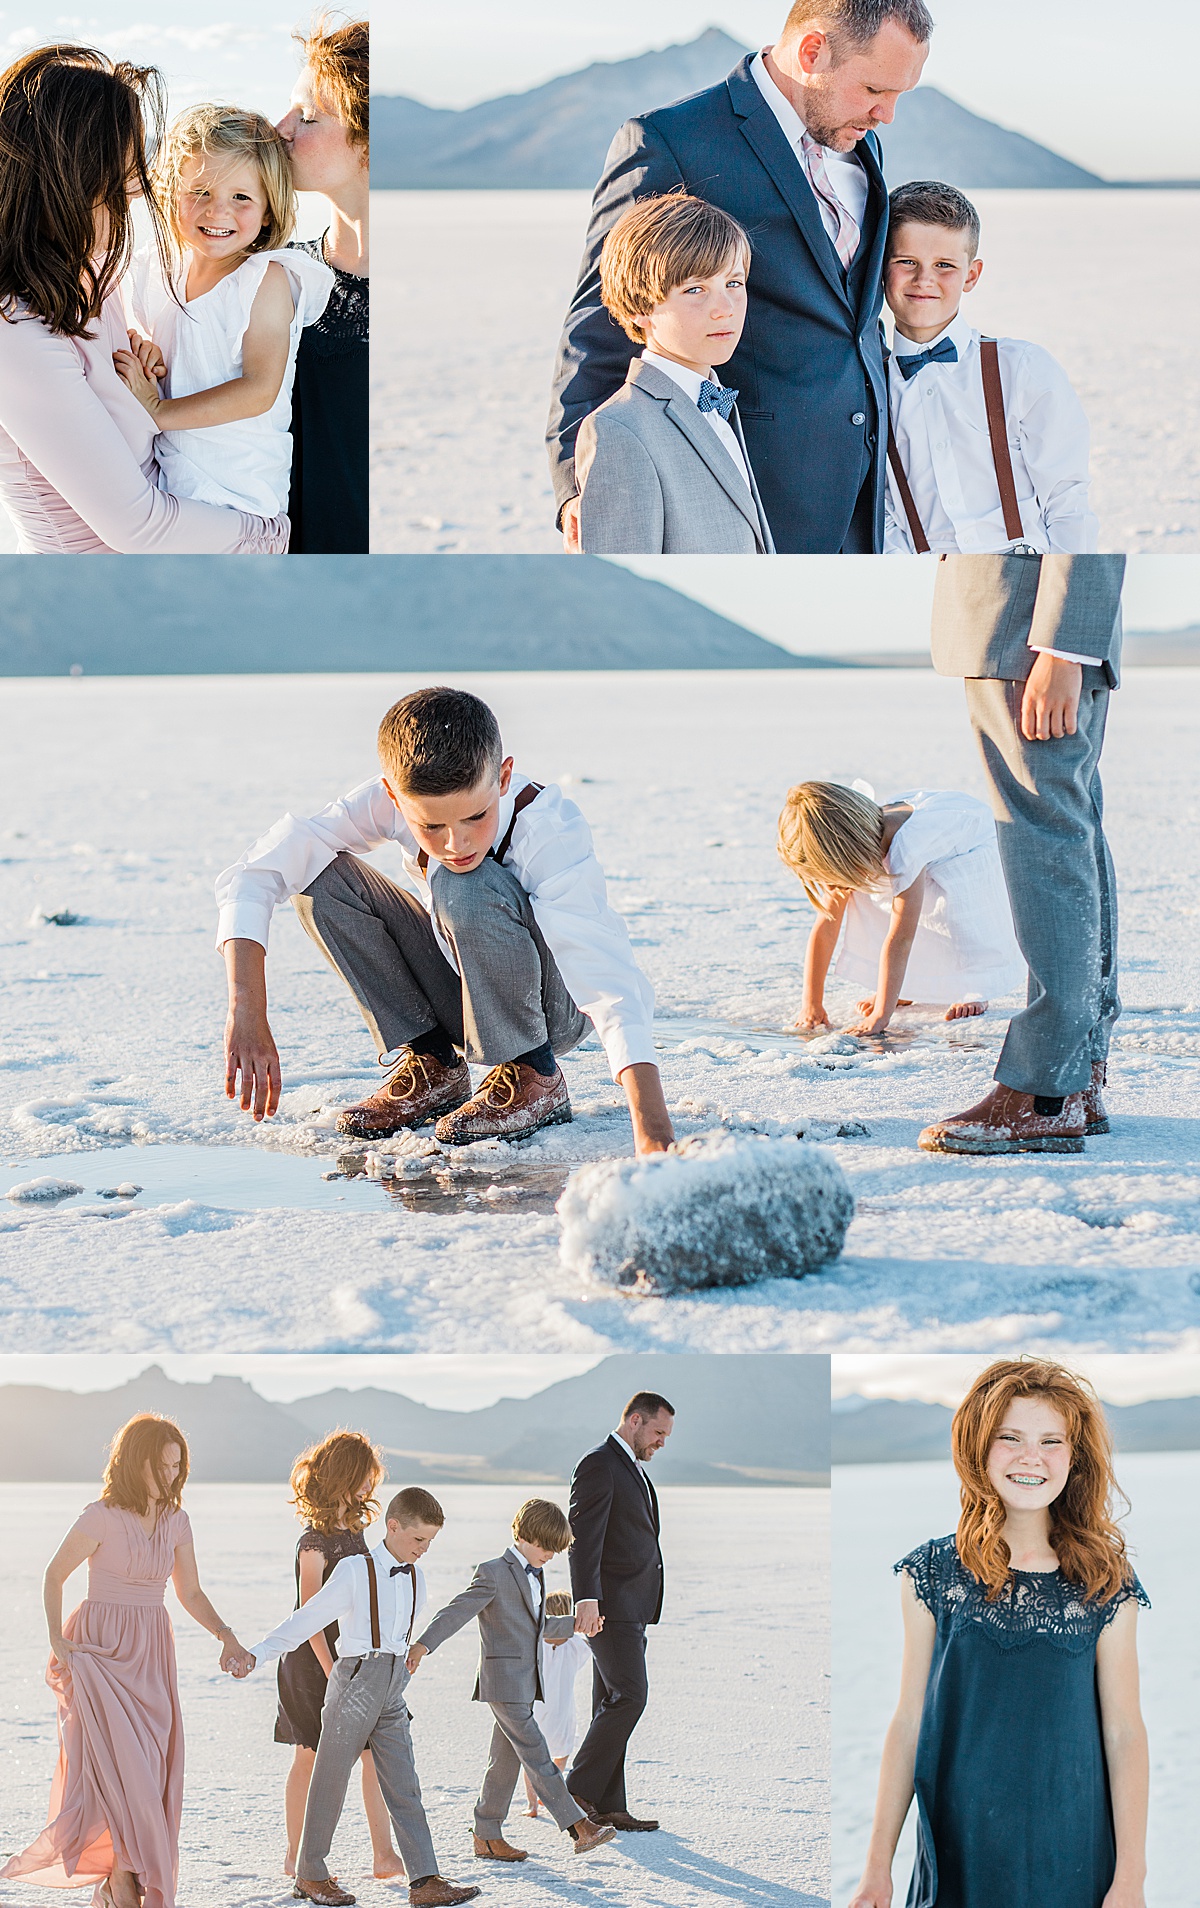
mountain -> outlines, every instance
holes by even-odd
[[[832,1463],[843,1464],[934,1461],[949,1459],[952,1412],[948,1407],[919,1401],[849,1397],[836,1400],[832,1411]],[[1200,1396],[1148,1401],[1132,1406],[1104,1405],[1118,1453],[1200,1449]]]
[[[406,96],[379,94],[372,99],[372,186],[377,189],[553,189],[594,187],[615,130],[628,118],[718,84],[748,50],[718,28],[709,28],[694,40],[616,62],[597,62],[520,94],[508,95],[461,110],[432,108]],[[934,87],[922,87],[900,99],[894,125],[883,130],[887,176],[892,186],[917,178],[939,178],[966,189],[987,187],[1094,188],[1106,182],[1034,141],[972,113]]]
[[[436,674],[501,670],[837,667],[836,661],[793,655],[663,584],[597,558],[380,556],[304,558],[234,565],[199,557],[141,558],[133,594],[124,565],[93,565],[89,571],[86,616],[81,614],[77,569],[68,563],[32,564],[22,557],[0,558],[0,675],[66,675],[78,664],[84,673],[109,675],[372,671]]]
[[[782,1354],[733,1354],[717,1357],[614,1354],[583,1375],[562,1381],[527,1399],[505,1399],[473,1413],[435,1409],[384,1388],[338,1389],[283,1405],[262,1399],[244,1379],[219,1376],[204,1384],[177,1383],[155,1366],[114,1390],[81,1394],[34,1386],[0,1386],[0,1481],[74,1481],[101,1476],[106,1448],[116,1429],[138,1410],[154,1410],[176,1419],[189,1440],[193,1478],[206,1482],[281,1482],[304,1445],[343,1425],[364,1430],[386,1450],[390,1479],[424,1483],[566,1482],[577,1456],[606,1436],[631,1392],[643,1388],[662,1391],[677,1409],[677,1424],[671,1440],[655,1460],[654,1475],[662,1484],[807,1485],[827,1483],[829,1466],[828,1361]]]

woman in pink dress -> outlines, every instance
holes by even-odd
[[[25,553],[282,554],[289,543],[287,517],[264,518],[173,496],[158,487],[153,420],[116,373],[112,353],[129,347],[119,283],[130,261],[133,239],[130,199],[142,196],[157,240],[163,244],[163,222],[147,177],[145,113],[161,133],[161,81],[155,70],[113,63],[94,49],[59,44],[29,52],[0,75],[0,496]]]
[[[96,1908],[174,1908],[184,1755],[172,1624],[163,1603],[168,1577],[188,1614],[223,1642],[221,1668],[237,1667],[246,1654],[200,1587],[189,1521],[179,1502],[189,1466],[186,1441],[175,1423],[152,1413],[129,1420],[113,1441],[100,1499],[86,1506],[46,1570],[44,1597],[52,1653],[46,1678],[57,1698],[60,1754],[52,1785],[47,1826],[28,1848],[0,1870],[3,1877],[56,1887],[94,1886]],[[89,1593],[64,1623],[61,1595],[67,1578],[87,1560]]]

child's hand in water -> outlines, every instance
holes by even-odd
[[[890,1015],[877,1014],[875,1010],[875,996],[857,1001],[856,1006],[858,1013],[862,1016],[861,1020],[848,1026],[843,1030],[848,1034],[855,1037],[879,1035],[885,1032],[890,1022]]]
[[[794,1025],[794,1030],[801,1033],[811,1032],[823,1027],[830,1028],[831,1023],[823,1005],[803,1007]]]
[[[143,407],[153,418],[161,401],[157,383],[147,375],[140,358],[134,351],[118,351],[113,353],[113,362],[118,375]]]

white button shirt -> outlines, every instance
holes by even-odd
[[[371,1635],[369,1577],[365,1556],[358,1554],[341,1559],[323,1586],[302,1606],[251,1649],[258,1667],[298,1647],[334,1622],[339,1623],[338,1657],[357,1657],[374,1653]],[[381,1654],[404,1655],[408,1648],[407,1640],[426,1601],[425,1578],[418,1564],[412,1577],[403,1568],[394,1576],[390,1574],[397,1561],[383,1542],[370,1552],[376,1566]]]
[[[539,1578],[528,1573],[528,1561],[514,1543],[508,1547],[507,1554],[513,1557],[523,1571],[527,1572],[527,1579],[535,1616],[540,1618],[541,1610],[542,1590]]]
[[[653,1507],[650,1482],[647,1471],[641,1460],[636,1455],[632,1447],[619,1431],[614,1431],[609,1434],[610,1438],[632,1463],[640,1478],[648,1500]]]
[[[823,147],[821,154],[832,190],[862,231],[869,194],[869,185],[866,173],[855,151],[840,153]],[[809,189],[813,186],[803,162],[802,141],[807,129],[799,113],[771,78],[766,66],[763,52],[759,52],[751,64],[751,74],[791,146]],[[835,214],[814,191],[814,196],[828,235],[836,242],[838,226]]]
[[[959,352],[958,362],[933,363],[908,380],[894,363],[888,368],[893,432],[921,522],[933,554],[997,552],[1011,547],[1004,522],[988,428],[980,358],[980,335],[960,313],[937,337],[920,346],[896,332],[892,349],[898,355],[915,356],[949,337]],[[1043,347],[1019,340],[999,339],[998,346],[1008,435],[1024,540],[1038,553],[1095,553],[1099,544],[1099,524],[1089,505],[1090,426],[1066,373]],[[885,553],[912,553],[914,546],[899,490],[889,463],[886,494]]]
[[[654,992],[634,960],[626,924],[608,903],[604,877],[597,861],[588,824],[577,807],[550,784],[517,817],[506,863],[529,895],[535,919],[578,1009],[594,1023],[614,1079],[631,1063],[658,1063],[652,1032]],[[440,949],[453,968],[453,950],[437,930],[430,887],[420,868],[418,845],[378,776],[307,819],[286,815],[217,878],[216,891],[219,909],[218,948],[235,937],[253,940],[266,948],[274,908],[308,888],[342,850],[362,856],[390,841],[400,844],[406,872],[429,914]],[[502,839],[513,816],[514,798],[529,781],[516,773],[499,807],[498,839]]]
[[[641,352],[642,358],[656,367],[673,380],[693,405],[698,405],[702,385],[705,380],[690,368],[662,355],[648,347]],[[697,414],[710,426],[746,483],[748,491],[752,489],[748,468],[735,432],[730,423],[714,410]],[[720,381],[714,373],[708,381],[720,387]]]

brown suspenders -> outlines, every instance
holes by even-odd
[[[381,1634],[378,1599],[378,1581],[373,1556],[367,1551],[366,1557],[369,1585],[370,1625],[372,1649],[377,1652],[381,1650]],[[409,1625],[405,1641],[406,1647],[410,1644],[415,1623],[415,1568],[410,1564],[402,1566],[409,1576],[412,1596]]]
[[[1006,535],[1011,542],[1022,542],[1025,534],[1021,520],[1005,420],[1003,391],[996,340],[984,338],[980,344],[981,367],[988,426],[994,466],[1003,510]],[[889,400],[888,459],[897,485],[917,554],[929,553],[930,548],[901,459],[893,428]]]
[[[529,783],[514,799],[513,811],[508,828],[500,842],[494,845],[489,852],[497,861],[502,863],[507,855],[511,846],[517,815],[530,805],[543,790],[544,785]],[[417,859],[422,875],[426,874],[429,861],[428,853],[423,849],[418,852]]]

